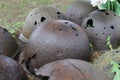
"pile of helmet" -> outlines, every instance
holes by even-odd
[[[16,57],[17,52],[19,49],[19,47],[15,40],[11,36],[9,32],[2,28],[0,28],[0,55],[1,53],[0,60],[0,73],[0,80],[29,80],[29,79],[26,74],[29,73],[35,75],[38,79],[43,80],[112,80],[113,77],[110,78],[108,74],[108,76],[102,71],[91,63],[91,58],[95,50],[96,51],[110,50],[110,45],[109,47],[108,43],[111,44],[113,49],[116,49],[120,44],[120,27],[119,29],[120,21],[120,17],[117,16],[114,12],[107,10],[99,10],[91,5],[89,0],[84,0],[78,1],[80,0],[76,1],[72,1],[65,13],[57,7],[49,5],[47,6],[42,6],[34,8],[28,15],[26,18],[24,27],[19,37],[19,39],[25,43],[26,43],[24,50],[21,54],[20,53],[19,60],[20,64],[12,59],[15,55]],[[103,61],[100,60],[96,61],[92,61],[99,64],[98,61],[105,62]],[[120,58],[120,55],[116,55],[119,56]],[[109,37],[110,41],[108,39]],[[10,57],[5,57],[8,56]]]

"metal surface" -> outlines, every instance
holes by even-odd
[[[17,62],[10,58],[2,55],[0,55],[0,80],[28,80],[28,78],[25,72],[21,66],[19,66],[21,65],[17,63]]]
[[[66,12],[66,16],[68,20],[72,21],[80,25],[80,27],[82,23],[84,18],[91,12],[93,12],[91,11],[98,9],[96,7],[92,7],[92,5],[91,5],[89,0],[76,0],[72,2],[69,6]]]
[[[58,8],[54,6],[39,6],[41,7],[34,8],[29,14],[26,18],[25,23],[25,27],[24,25],[23,30],[21,34],[20,38],[24,43],[24,39],[26,43],[27,41],[25,40],[30,38],[29,37],[34,30],[40,25],[51,20],[53,20],[66,19],[66,18],[63,12]]]
[[[90,52],[89,41],[87,36],[83,29],[78,25],[72,22],[64,20],[55,20],[57,21],[53,21],[38,27],[31,36],[27,45],[25,49],[24,56],[24,57],[27,61],[26,63],[29,71],[33,73],[35,68],[39,68],[45,64],[53,61],[62,59],[71,58],[87,60],[90,60]]]
[[[98,10],[94,11],[87,16],[84,20],[82,25],[85,29],[88,34],[89,37],[91,42],[93,45],[94,49],[99,51],[102,50],[106,50],[110,49],[109,46],[108,44],[107,46],[108,41],[110,41],[110,45],[111,44],[113,48],[117,48],[120,44],[120,17],[116,16],[116,14],[114,12],[102,10]],[[110,37],[110,38],[107,42],[108,37]]]
[[[5,29],[0,27],[0,54],[6,55],[7,56],[12,57],[16,51],[18,47],[18,45],[15,40],[9,32]]]
[[[102,72],[97,68],[95,67],[91,64],[90,63],[79,60],[71,59],[66,59],[64,60],[56,61],[45,65],[39,69],[37,71],[36,69],[36,74],[37,76],[42,78],[42,80],[113,80],[111,79],[110,79]]]

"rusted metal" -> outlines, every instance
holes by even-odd
[[[69,59],[63,59],[65,60],[56,61],[45,65],[39,69],[36,69],[36,75],[40,78],[42,79],[40,80],[111,80],[113,79],[108,79],[110,78],[97,68],[91,64],[87,62],[81,60]]]
[[[108,50],[110,49],[110,45],[113,45],[111,46],[113,49],[118,47],[120,44],[120,17],[119,17],[113,12],[105,10],[97,10],[95,11],[94,11],[87,16],[84,20],[82,25],[85,29],[86,33],[87,32],[91,42],[93,45],[94,49],[98,51],[103,50]]]
[[[91,12],[93,12],[91,11],[98,9],[96,7],[92,7],[92,5],[91,5],[89,0],[74,0],[69,6],[66,12],[66,16],[68,20],[72,21],[80,25],[80,27],[82,23],[84,18]]]
[[[21,66],[21,65],[17,63],[17,62],[10,58],[6,56],[0,55],[0,80],[28,80],[28,79],[27,75],[24,70]]]
[[[15,40],[9,32],[5,29],[1,27],[0,28],[0,54],[1,54],[11,57],[13,56],[18,48],[18,45]]]
[[[27,41],[29,38],[29,37],[36,28],[40,25],[49,21],[49,20],[53,20],[66,19],[66,18],[63,12],[58,8],[54,6],[39,6],[41,7],[37,7],[32,10],[26,18],[25,23],[25,27],[24,25],[23,30],[20,36],[20,38],[22,41],[27,43]]]
[[[49,62],[56,61],[54,60],[59,60],[69,58],[81,59],[86,60],[90,60],[90,50],[88,37],[82,28],[80,28],[80,26],[72,22],[64,20],[58,20],[49,22],[48,23],[38,27],[31,36],[27,45],[25,49],[24,56],[24,57],[27,61],[28,69],[30,72],[34,72],[34,69],[37,68],[38,68]]]

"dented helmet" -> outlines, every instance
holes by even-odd
[[[30,72],[34,72],[34,69],[42,66],[47,63],[57,60],[59,60],[69,58],[80,59],[89,61],[91,56],[90,51],[89,42],[88,37],[82,28],[80,28],[80,26],[72,22],[64,20],[57,20],[53,21],[38,27],[31,35],[27,45],[26,44],[25,50],[23,54],[24,59],[26,59],[23,61],[27,61],[26,63],[28,67],[27,67]]]
[[[67,21],[68,20],[72,21],[80,25],[80,27],[82,23],[84,18],[91,12],[97,9],[98,8],[94,7],[90,4],[90,0],[76,0],[72,2],[69,6],[66,12]]]
[[[42,79],[40,80],[46,80],[44,79],[49,80],[113,80],[111,79],[96,67],[93,65],[87,62],[81,60],[71,59],[63,59],[65,60],[61,60],[49,63],[43,66],[39,69],[35,69],[36,73],[36,75],[40,78]]]
[[[97,10],[92,12],[91,12],[84,20],[82,24],[83,29],[84,28],[88,35],[92,44],[94,49],[98,51],[103,50],[108,50],[112,48],[114,49],[119,47],[118,46],[120,45],[120,17],[117,16],[114,12],[107,10]]]
[[[14,55],[18,48],[18,45],[15,40],[9,32],[4,28],[0,27],[0,56],[1,54],[4,55],[11,57]]]
[[[24,26],[21,34],[19,38],[21,39],[19,40],[23,40],[22,41],[27,43],[28,40],[30,36],[35,29],[42,24],[52,20],[66,19],[65,15],[64,14],[61,10],[54,6],[39,6],[41,7],[34,8],[29,14],[26,18],[25,22],[25,26]]]
[[[2,55],[0,55],[0,80],[29,80],[27,75],[25,71],[24,70],[21,65],[12,59],[6,56]]]

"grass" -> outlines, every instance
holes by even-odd
[[[64,4],[67,2],[66,0],[61,0],[61,1],[57,0],[9,0],[11,1],[5,0],[0,0],[0,14],[1,12],[0,17],[0,26],[5,28],[10,32],[11,32],[14,37],[17,32],[21,32],[21,27],[25,26],[24,25],[24,22],[26,17],[31,10],[36,7],[42,5],[48,5],[53,4],[59,6],[61,8],[63,8],[63,6],[60,6],[63,5],[63,3],[61,2],[64,2]],[[64,5],[65,8],[66,5]]]

